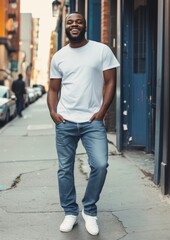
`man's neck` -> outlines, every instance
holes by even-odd
[[[84,39],[80,42],[70,42],[70,44],[69,44],[71,48],[78,48],[82,47],[88,43],[88,40],[86,39]]]

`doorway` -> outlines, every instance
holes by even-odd
[[[155,127],[156,92],[156,67],[157,51],[156,53],[157,45],[157,0],[129,0],[127,1],[123,0],[122,42],[122,55],[122,82],[122,107],[123,111],[122,115],[123,129],[123,147],[139,147],[144,148],[146,152],[150,152],[154,151]]]

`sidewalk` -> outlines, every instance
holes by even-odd
[[[0,131],[0,240],[76,240],[89,240],[93,239],[104,240],[170,240],[170,202],[168,197],[164,197],[150,179],[153,173],[153,160],[151,155],[147,155],[143,152],[127,151],[122,154],[117,151],[114,144],[114,134],[108,134],[109,146],[109,165],[107,178],[98,206],[98,219],[101,233],[97,236],[92,236],[87,233],[84,226],[84,222],[80,213],[78,225],[69,233],[60,233],[59,227],[64,215],[59,203],[58,189],[57,184],[57,166],[55,146],[55,131],[53,122],[50,118],[46,104],[46,95],[35,103],[31,105],[23,112],[24,118],[17,118],[12,121]],[[81,200],[86,187],[89,170],[87,163],[87,157],[84,149],[80,143],[77,150],[75,170],[77,193],[77,202],[82,210]]]

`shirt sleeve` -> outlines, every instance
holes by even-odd
[[[103,71],[109,69],[119,67],[120,65],[117,59],[111,50],[106,44],[103,50]]]
[[[56,60],[56,56],[55,54],[52,58],[50,66],[50,79],[62,78],[62,74],[59,68],[58,64]]]

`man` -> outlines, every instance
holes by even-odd
[[[24,94],[26,93],[25,88],[25,81],[24,83],[22,74],[18,74],[18,79],[13,82],[12,86],[12,90],[15,94],[17,99],[16,103],[17,109],[17,113],[19,117],[22,117],[22,113],[24,100]]]
[[[78,13],[71,13],[66,17],[65,24],[65,28],[66,34],[69,40],[69,44],[64,47],[56,53],[54,55],[51,62],[50,75],[50,83],[48,93],[48,105],[51,117],[56,124],[56,145],[59,162],[58,176],[60,200],[65,213],[65,217],[60,227],[60,231],[65,232],[70,232],[77,222],[77,217],[79,213],[79,208],[76,202],[76,193],[74,181],[74,164],[77,145],[79,140],[81,140],[87,152],[89,166],[90,164],[91,171],[84,197],[82,201],[83,205],[82,215],[85,221],[85,225],[88,232],[93,235],[99,234],[99,228],[97,222],[97,208],[96,204],[99,199],[105,180],[108,164],[108,148],[106,132],[103,121],[106,112],[113,98],[115,90],[115,68],[120,65],[108,46],[100,43],[85,39],[86,26],[86,22],[83,16]]]

